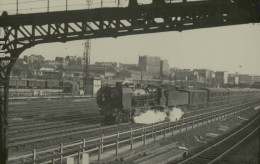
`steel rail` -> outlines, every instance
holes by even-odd
[[[237,110],[232,109],[234,110],[230,110],[219,113],[218,114],[214,113],[213,113],[215,117],[221,114],[227,115],[227,111],[229,114],[230,112],[233,113],[235,112],[236,114],[235,110],[236,112]],[[176,124],[174,128],[176,128],[176,126],[178,126],[180,129],[180,126],[184,127],[184,125],[188,124],[184,122],[183,121],[181,125],[177,125]],[[139,135],[141,136],[133,137],[133,139],[142,138],[143,136],[144,135]],[[251,107],[242,107],[246,109],[242,110],[241,109],[238,111],[245,111],[243,110],[248,109]],[[164,128],[160,130],[156,130],[156,132],[161,132],[165,130]],[[201,122],[202,119],[200,117],[198,122],[197,120],[197,123]],[[19,158],[20,160],[21,158],[18,157],[18,158],[17,158],[17,157],[12,159],[13,160],[17,159]],[[160,128],[161,123],[159,123],[157,127],[159,126]],[[114,136],[113,137],[117,135],[110,135],[109,137]],[[173,128],[171,127],[169,128],[167,128],[167,130]],[[254,104],[246,104],[249,105],[256,105]],[[140,130],[143,128],[138,128],[138,130]],[[96,138],[96,140],[98,140],[101,138]],[[104,147],[106,147],[109,145],[104,145]],[[105,136],[107,137],[103,137],[106,138],[109,136]],[[78,143],[81,144],[82,144],[82,142]],[[209,116],[206,118],[210,118]],[[190,123],[189,120],[188,123]],[[206,113],[209,114],[211,113]],[[85,141],[88,142],[90,141]],[[200,114],[199,116],[201,116]],[[112,145],[114,145],[113,143]],[[69,146],[68,144],[67,146]],[[10,160],[11,160],[11,159],[8,159]],[[204,119],[203,120],[204,122]]]
[[[182,161],[177,164],[183,164],[191,160],[192,159],[193,159],[204,153],[209,150],[215,147],[216,146],[217,146],[225,141],[230,138],[237,134],[249,126],[253,123],[258,119],[259,119],[260,116],[256,116],[258,117],[256,118],[249,123],[245,126],[240,129],[227,137],[211,146],[196,154],[188,158],[183,161]]]
[[[254,129],[256,130],[254,130],[240,141],[227,150],[223,153],[207,164],[212,164],[224,156],[232,150],[238,146],[242,143],[254,133],[260,128],[260,124],[257,128]]]

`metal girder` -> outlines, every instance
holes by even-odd
[[[25,47],[28,48],[37,44],[52,42],[63,42],[80,39],[107,37],[115,37],[127,35],[158,32],[167,31],[179,31],[191,29],[212,27],[239,24],[259,22],[259,17],[256,13],[256,10],[250,10],[245,7],[243,9],[239,3],[231,3],[228,1],[220,0],[221,3],[216,3],[216,1],[192,2],[185,4],[175,4],[163,5],[163,7],[156,7],[152,6],[148,7],[128,8],[114,8],[61,12],[48,13],[20,15],[0,17],[0,22],[3,21],[0,25],[4,33],[2,48],[4,52],[9,53],[14,50]],[[249,9],[255,9],[253,7]]]
[[[6,163],[8,157],[7,142],[7,138],[6,134],[8,126],[8,107],[9,81],[9,77],[11,72],[11,68],[12,68],[15,62],[15,60],[13,60],[7,59],[9,60],[3,59],[5,60],[0,59],[0,134],[1,132],[0,141],[0,155],[1,153],[0,159],[0,163]]]
[[[4,163],[3,164],[7,163],[8,156],[7,143],[7,138],[6,134],[8,127],[8,109],[9,89],[9,81],[10,75],[12,68],[14,65],[18,56],[22,53],[24,49],[18,49],[20,50],[15,50],[9,55],[12,57],[8,57],[0,58],[0,135],[1,133],[0,140],[0,155],[1,153],[0,159],[0,163]]]

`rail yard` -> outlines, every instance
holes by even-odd
[[[178,1],[166,0],[55,0],[1,0],[0,5],[0,164],[203,164],[233,164],[242,163],[259,164],[260,101],[259,46],[260,41],[259,37],[260,7],[260,0],[182,0]]]
[[[183,132],[206,124],[210,122],[225,118],[230,115],[241,115],[237,112],[245,113],[249,108],[251,109],[260,104],[258,100],[252,100],[245,102],[235,101],[229,104],[221,104],[190,111],[186,111],[181,120],[174,122],[161,122],[148,125],[132,123],[125,123],[118,125],[110,125],[104,124],[103,118],[100,114],[94,98],[82,99],[54,99],[23,101],[16,103],[10,103],[10,111],[12,111],[9,117],[10,121],[8,135],[9,160],[13,163],[25,162],[29,163],[35,161],[41,163],[55,161],[61,161],[61,157],[60,151],[62,146],[62,160],[66,162],[66,156],[70,156],[79,152],[89,152],[91,161],[103,161],[108,159],[113,160],[120,157],[120,149],[130,144],[131,150],[135,147],[134,143],[142,142],[145,146],[149,139],[155,141],[172,135],[176,136],[178,132]],[[104,158],[105,154],[110,151],[115,151],[118,156],[111,158]],[[256,114],[258,110],[254,110],[252,114]],[[53,156],[54,152],[60,155]],[[146,161],[141,158],[140,161]]]

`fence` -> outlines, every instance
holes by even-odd
[[[115,149],[115,154],[118,155],[119,151],[119,146],[129,144],[129,149],[133,150],[134,143],[138,140],[143,142],[143,145],[146,145],[147,138],[153,138],[154,141],[156,141],[157,137],[161,135],[165,138],[167,133],[169,133],[173,136],[175,131],[183,132],[181,130],[187,131],[189,126],[193,129],[195,125],[199,126],[203,126],[207,121],[207,123],[216,119],[216,120],[241,111],[248,109],[246,108],[237,110],[233,109],[235,107],[229,107],[218,111],[219,113],[215,111],[209,112],[195,116],[188,117],[175,122],[161,122],[141,127],[141,128],[131,129],[127,131],[123,132],[119,132],[119,131],[115,134],[107,135],[101,134],[100,137],[95,138],[88,140],[84,139],[78,142],[72,144],[66,145],[61,143],[59,147],[37,152],[34,149],[31,154],[10,158],[9,161],[21,161],[24,163],[54,163],[59,160],[59,163],[63,163],[66,158],[71,157],[77,157],[79,162],[84,154],[90,154],[97,153],[97,161],[101,160],[101,156],[104,149]],[[198,116],[200,118],[194,118]]]

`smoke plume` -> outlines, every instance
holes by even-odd
[[[166,113],[158,111],[150,110],[146,112],[141,114],[141,115],[134,117],[134,122],[137,123],[149,124],[157,122],[164,121],[167,115],[166,114]]]
[[[164,111],[153,110],[149,110],[146,112],[141,114],[141,115],[134,117],[134,122],[136,123],[149,124],[158,122],[168,120],[172,122],[173,122],[180,119],[184,113],[181,109],[177,108],[173,107],[175,108],[169,108]]]
[[[173,108],[169,110],[169,118],[171,122],[173,122],[177,120],[175,119],[179,120],[182,116],[184,113],[181,109],[174,107]]]

